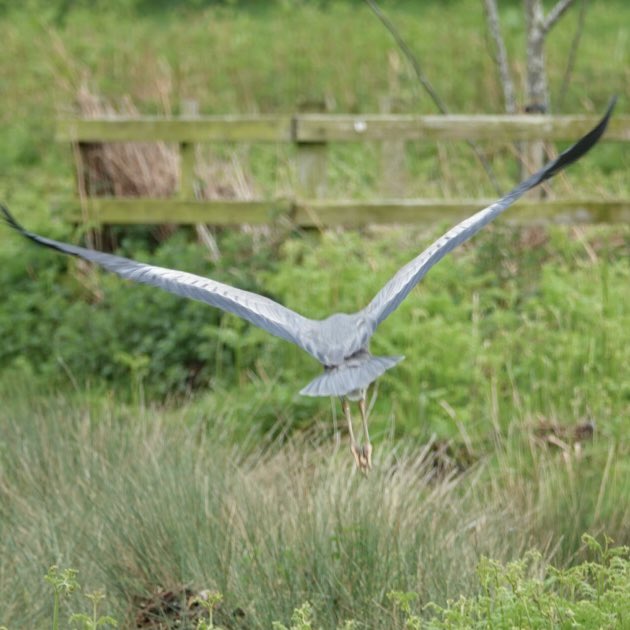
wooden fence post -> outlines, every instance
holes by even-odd
[[[196,199],[196,177],[195,173],[196,155],[195,157],[196,148],[195,144],[190,142],[182,142],[179,144],[180,160],[179,197],[186,200],[192,200]],[[181,118],[193,118],[198,117],[199,113],[198,103],[195,100],[187,99],[181,102]]]
[[[328,148],[326,142],[299,142],[296,138],[297,154],[297,196],[303,198],[322,198],[326,196],[327,190],[327,154]],[[320,113],[326,111],[325,102],[309,102],[301,103],[298,109],[301,113]]]

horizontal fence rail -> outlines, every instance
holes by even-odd
[[[281,217],[286,217],[296,224],[306,227],[342,226],[355,227],[374,224],[455,222],[468,217],[478,210],[492,203],[495,199],[460,200],[428,199],[316,200],[222,200],[190,201],[174,199],[130,198],[90,198],[87,202],[87,217],[96,224],[161,224],[168,223],[189,224],[206,223],[221,226],[241,224],[268,224]],[[504,219],[509,222],[543,221],[561,224],[630,222],[630,200],[572,199],[558,199],[546,201],[519,201]],[[75,207],[66,215],[70,220],[78,222],[85,218],[80,207]]]
[[[160,117],[83,119],[62,120],[58,122],[57,139],[62,141],[92,143],[101,142],[157,141],[199,143],[224,142],[293,142],[293,119],[289,116],[214,116],[201,118],[164,118]]]
[[[505,142],[544,140],[576,140],[598,122],[599,116],[495,115],[450,115],[428,116],[391,114],[335,115],[309,113],[293,115],[211,116],[186,116],[175,118],[127,117],[62,120],[58,122],[57,140],[74,144],[81,205],[70,210],[68,217],[72,221],[87,220],[99,224],[205,223],[219,225],[268,223],[283,215],[299,225],[320,227],[337,225],[358,226],[368,224],[433,222],[444,220],[452,222],[465,218],[494,200],[484,199],[447,200],[443,199],[372,199],[368,201],[326,198],[327,143],[375,141],[383,143],[384,168],[391,157],[392,146],[397,152],[408,141],[456,141],[471,140]],[[297,186],[290,198],[243,200],[222,199],[197,200],[195,188],[195,144],[222,143],[293,143],[296,147]],[[85,196],[84,150],[91,145],[118,142],[165,142],[178,144],[180,153],[179,189],[175,196],[167,198]],[[521,200],[510,213],[508,220],[570,223],[625,222],[630,220],[630,199],[569,198],[549,200]],[[615,116],[610,122],[604,140],[630,142],[630,116]]]
[[[454,115],[424,116],[387,114],[353,115],[304,114],[293,116],[214,116],[194,118],[161,118],[155,117],[74,119],[58,121],[57,136],[58,141],[82,142],[156,141],[201,143],[220,142],[315,142],[385,140],[397,139],[434,141],[439,140],[492,140],[498,142],[534,140],[573,140],[584,134],[600,120],[599,116],[493,115]],[[630,141],[630,116],[616,116],[611,119],[606,134],[606,140]]]

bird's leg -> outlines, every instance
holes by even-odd
[[[342,406],[344,414],[347,420],[351,443],[350,447],[357,466],[360,470],[365,471],[366,469],[366,462],[363,453],[363,449],[357,444],[353,429],[352,418],[349,401],[344,397],[342,400]]]
[[[367,470],[371,470],[372,466],[372,461],[371,457],[372,453],[372,447],[369,436],[368,430],[367,413],[365,396],[359,400],[359,407],[362,419],[363,432],[365,443],[361,449]]]

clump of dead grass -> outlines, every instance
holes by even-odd
[[[86,182],[86,194],[95,196],[146,197],[169,197],[175,193],[178,181],[179,158],[176,147],[163,142],[120,142],[87,145],[83,150],[84,181]],[[135,117],[141,114],[129,97],[125,97],[117,107],[91,91],[86,86],[82,86],[75,97],[79,115],[83,118],[108,118]]]
[[[82,149],[82,165],[85,194],[91,196],[142,197],[167,198],[176,194],[179,183],[179,153],[176,145],[164,142],[118,142],[114,143],[97,143],[84,145]],[[236,151],[229,152],[227,158],[220,158],[205,151],[197,150],[197,156],[195,193],[198,199],[250,199],[254,197],[254,187],[253,180]],[[95,119],[114,119],[139,117],[141,112],[129,96],[124,97],[117,105],[97,94],[85,84],[77,90],[76,99],[77,114],[82,118]]]

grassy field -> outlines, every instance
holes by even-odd
[[[368,480],[354,470],[346,446],[303,436],[281,445],[252,439],[234,447],[232,418],[217,414],[200,400],[168,412],[57,394],[43,397],[23,384],[3,382],[3,453],[0,554],[3,620],[11,627],[41,627],[50,614],[52,599],[42,578],[50,564],[75,567],[86,590],[106,589],[106,610],[128,626],[149,600],[167,617],[158,593],[213,590],[225,596],[215,621],[229,627],[270,627],[273,620],[287,621],[295,607],[309,600],[322,627],[333,628],[352,618],[363,627],[399,628],[389,592],[417,593],[412,610],[417,615],[431,601],[438,604],[478,590],[477,565],[483,555],[499,561],[512,560],[534,547],[543,555],[531,570],[539,577],[549,559],[562,566],[579,560],[582,531],[603,532],[620,541],[626,539],[630,511],[627,500],[628,454],[620,442],[599,438],[582,452],[554,448],[531,436],[515,440],[497,435],[490,451],[463,474],[429,442],[425,445],[380,439],[377,443],[377,467]],[[64,601],[66,611],[82,608],[80,596]]]
[[[585,627],[624,627],[628,566],[599,554],[607,573],[594,580],[585,568],[584,584],[552,573],[593,559],[582,534],[630,545],[630,352],[630,231],[627,226],[518,228],[500,222],[440,263],[373,339],[376,354],[405,354],[407,359],[381,379],[370,409],[376,468],[368,480],[354,472],[339,412],[329,401],[305,399],[296,394],[319,370],[296,348],[206,308],[86,270],[0,231],[0,620],[10,629],[46,627],[52,617],[53,597],[43,577],[51,565],[76,569],[84,591],[106,589],[102,609],[125,627],[139,627],[153,613],[168,628],[168,611],[208,588],[224,595],[213,620],[224,627],[269,628],[274,620],[289,625],[294,610],[309,601],[316,621],[292,622],[297,627],[405,628],[438,614],[430,604],[468,612],[457,628],[496,619],[495,627],[561,627],[574,613]],[[291,112],[302,100],[326,98],[331,111],[376,111],[388,90],[392,41],[361,3],[253,3],[189,9],[166,2],[147,16],[138,3],[121,1],[97,9],[33,3],[30,10],[3,9],[0,31],[6,51],[0,69],[4,99],[0,117],[0,196],[26,225],[66,239],[77,237],[55,214],[75,195],[70,151],[53,140],[55,115],[68,110],[82,82],[115,101],[129,95],[143,112],[177,111],[182,99],[196,98],[203,112]],[[362,307],[394,272],[446,228],[398,229],[303,234],[276,226],[263,236],[232,231],[218,234],[223,261],[213,264],[185,230],[160,246],[146,229],[119,232],[121,252],[261,291],[312,317]],[[464,3],[385,3],[453,112],[500,112],[500,94],[487,48],[481,6]],[[621,95],[618,112],[628,111],[630,55],[627,2],[593,3],[563,112],[600,112],[612,92]],[[428,196],[492,196],[492,188],[465,146],[411,146],[406,157],[412,177],[404,194]],[[556,185],[557,192],[628,196],[628,151],[622,144],[601,144]],[[333,193],[369,197],[378,187],[378,157],[374,148],[335,146],[329,172]],[[291,178],[291,156],[274,147],[239,153],[257,190],[280,192]],[[578,12],[561,23],[549,42],[549,69],[555,106]],[[521,5],[502,8],[514,72],[523,76]],[[406,112],[434,112],[402,64],[399,93]],[[505,189],[518,177],[509,148],[487,146],[487,153]],[[82,594],[62,599],[62,619],[91,605]],[[512,582],[513,602],[534,608],[514,611],[498,585]],[[527,563],[500,569],[484,558],[505,564],[527,556]]]

